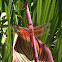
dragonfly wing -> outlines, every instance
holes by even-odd
[[[18,27],[19,32],[22,28],[23,29],[28,32],[29,32],[29,29],[24,27]]]
[[[42,33],[42,35],[50,31],[49,30],[47,27],[51,24],[49,23],[45,23],[47,24],[43,24],[39,26],[34,27],[34,33],[35,37],[37,37],[41,35]]]
[[[13,25],[13,27],[16,33],[19,33],[22,29],[28,32],[29,32],[29,29],[24,27],[21,27]]]
[[[50,24],[51,23],[47,23],[34,27],[34,31],[41,30],[47,28]]]
[[[39,31],[34,31],[35,38],[36,37],[37,37],[44,34],[48,33],[50,31],[47,27],[46,29],[38,30]]]

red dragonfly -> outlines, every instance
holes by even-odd
[[[33,51],[32,50],[31,42],[30,42],[30,33],[31,33],[31,30],[29,28],[25,28],[25,27],[13,26],[16,31],[16,32],[18,34],[18,37],[17,36],[16,43],[12,45],[14,46],[14,53],[13,53],[14,54],[16,59],[18,59],[15,61],[14,62],[21,62],[19,57],[16,56],[16,51],[17,53],[20,53],[26,56],[31,61],[34,60],[34,57],[33,57]],[[36,37],[40,36],[41,34],[44,34],[44,33],[49,31],[47,27],[49,26],[49,24],[42,24],[43,25],[37,26],[32,29],[34,30],[34,36],[35,36],[35,44],[36,44],[37,52],[38,52],[38,59],[39,61],[43,61],[43,62],[55,62],[53,60],[52,54],[51,52],[47,46],[47,45],[42,42],[37,38]],[[19,60],[17,61],[17,60]]]

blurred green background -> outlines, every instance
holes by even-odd
[[[54,62],[62,62],[62,0],[27,0],[31,16],[33,23],[33,25],[34,27],[42,24],[47,23],[48,23],[49,21],[50,25],[48,28],[50,29],[49,33],[47,33],[38,37],[40,40],[46,44],[47,44],[51,51],[53,56]],[[0,62],[12,62],[12,46],[14,38],[15,33],[13,29],[12,28],[13,25],[18,25],[22,27],[27,27],[26,16],[24,8],[24,0],[0,0]]]

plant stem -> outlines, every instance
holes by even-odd
[[[28,28],[29,28],[33,31],[32,32],[30,35],[31,44],[33,49],[33,53],[35,60],[35,62],[38,62],[38,55],[36,47],[34,34],[32,21],[31,18],[29,10],[28,5],[26,0],[24,0],[24,4],[25,8],[26,16]]]

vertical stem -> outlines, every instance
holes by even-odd
[[[27,2],[28,1],[24,0],[24,3],[26,15],[27,22],[28,28],[30,24],[32,24],[32,22],[29,10],[27,3]],[[34,26],[32,26],[32,27],[33,27]]]
[[[31,44],[33,49],[33,53],[35,60],[35,62],[38,62],[38,55],[36,47],[34,34],[32,21],[31,18],[29,10],[27,3],[27,2],[28,1],[24,0],[24,4],[25,8],[26,16],[28,28],[32,29],[32,33],[30,35]],[[32,45],[32,43],[33,43],[33,44]]]

